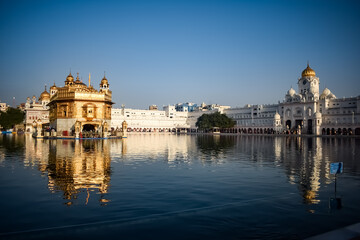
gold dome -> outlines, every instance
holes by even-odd
[[[309,64],[307,64],[307,68],[302,71],[302,77],[313,76],[315,77],[316,76],[315,72],[311,67],[310,69]]]
[[[54,82],[54,85],[50,87],[50,90],[56,90],[57,88]]]
[[[70,72],[66,79],[67,82],[73,82],[74,80],[73,76],[71,74],[71,72]]]
[[[50,94],[47,92],[46,87],[45,85],[45,91],[41,93],[39,100],[50,99]]]
[[[107,84],[105,85],[109,85],[108,82],[108,81],[105,76],[105,73],[104,76],[102,80],[101,81],[100,86]]]

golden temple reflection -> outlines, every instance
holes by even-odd
[[[356,144],[354,139],[332,138],[281,136],[282,137],[246,136],[216,136],[162,135],[154,134],[150,135],[134,134],[129,138],[125,139],[89,140],[47,140],[35,139],[28,135],[25,139],[24,166],[29,167],[37,167],[49,179],[48,186],[52,193],[62,191],[68,205],[78,202],[88,204],[94,201],[94,196],[101,205],[110,202],[105,197],[108,192],[110,177],[110,160],[134,164],[133,159],[144,158],[148,161],[166,161],[171,168],[180,162],[191,165],[196,161],[206,164],[222,164],[228,161],[238,161],[228,156],[239,153],[250,162],[261,168],[271,165],[284,169],[289,183],[297,186],[298,191],[305,204],[318,204],[320,200],[320,194],[324,186],[333,183],[335,177],[329,174],[330,162],[334,162],[332,147],[344,145],[349,146]],[[14,140],[16,136],[5,138],[9,143]],[[345,155],[340,151],[346,151],[340,149],[339,156]],[[349,167],[356,168],[355,164]]]
[[[106,203],[110,200],[105,199],[104,197],[108,190],[110,179],[110,153],[108,143],[108,141],[100,140],[71,141],[67,140],[56,140],[51,142],[51,144],[55,144],[55,147],[50,147],[49,161],[47,170],[49,179],[48,186],[50,191],[54,193],[59,190],[63,192],[64,197],[67,201],[66,205],[71,205],[75,201],[80,201],[80,196],[84,195],[84,203],[87,204],[92,197],[96,196],[96,198],[100,197],[99,202]]]
[[[123,138],[122,141],[122,145],[121,149],[122,151],[121,152],[122,156],[126,155],[127,151],[127,141],[126,143],[127,139],[128,138]]]

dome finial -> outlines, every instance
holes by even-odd
[[[311,67],[310,69],[309,62],[308,60],[306,69],[304,69],[302,73],[302,77],[306,77],[311,76],[315,77],[316,76],[315,72]]]

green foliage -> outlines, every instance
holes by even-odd
[[[0,125],[6,130],[11,128],[15,125],[21,123],[24,119],[25,113],[23,112],[19,109],[11,108],[7,108],[9,109],[5,112],[1,112],[0,117]]]
[[[235,123],[232,119],[228,117],[224,114],[221,114],[218,112],[210,114],[204,114],[198,118],[197,122],[196,123],[196,127],[203,130],[209,130],[215,128],[215,127],[220,128],[230,128],[234,127]]]

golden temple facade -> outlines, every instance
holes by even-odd
[[[56,136],[67,136],[82,137],[82,135],[91,135],[91,137],[107,137],[111,123],[112,93],[109,89],[109,83],[105,76],[100,83],[100,90],[97,90],[91,85],[89,73],[89,84],[87,85],[80,80],[78,74],[75,81],[71,73],[66,78],[64,87],[56,87],[55,84],[50,88],[50,104],[49,102],[50,111],[49,115],[50,127],[56,131]]]

